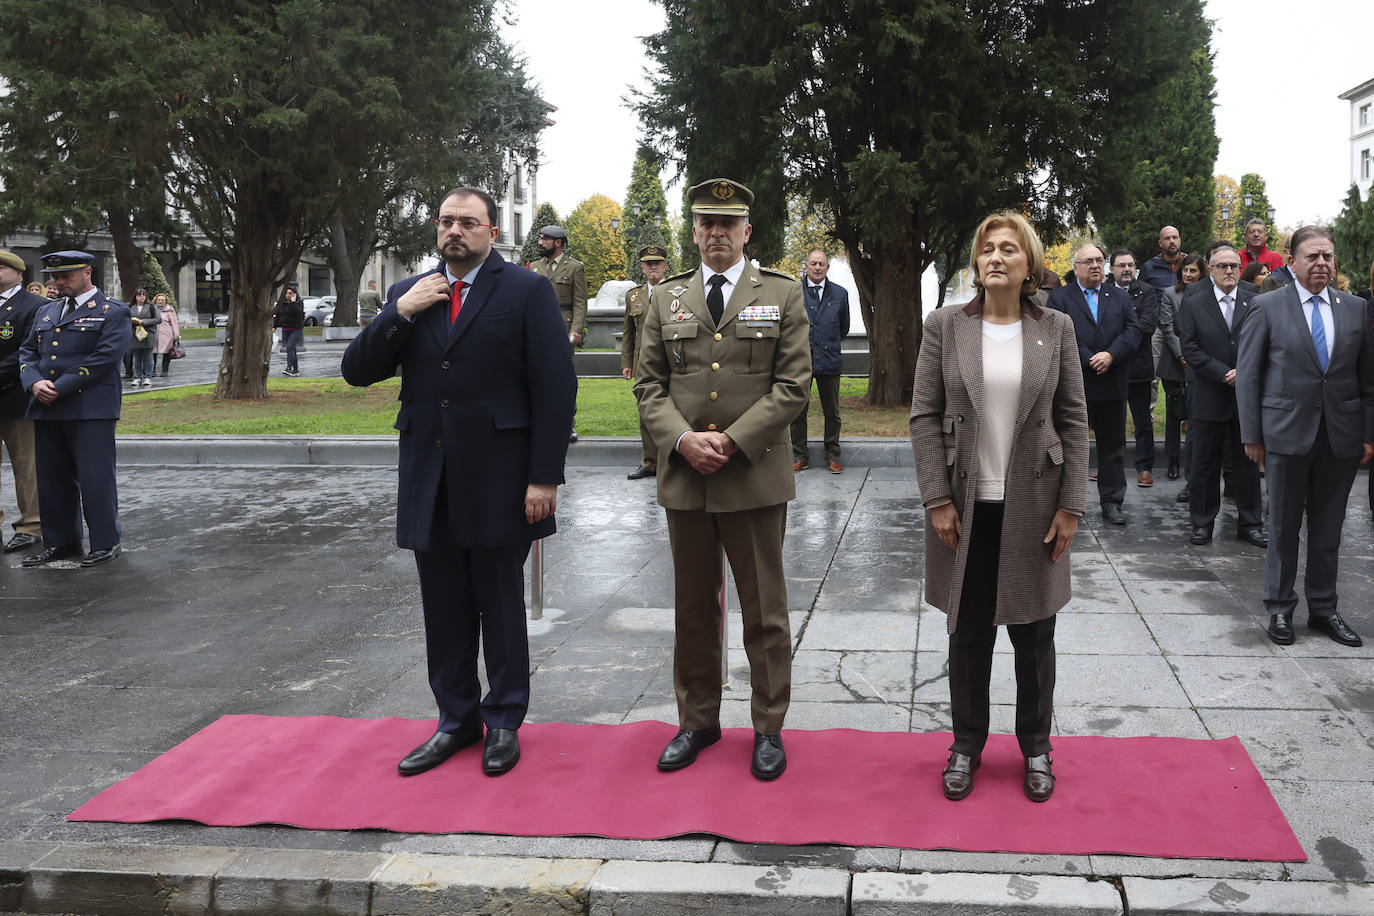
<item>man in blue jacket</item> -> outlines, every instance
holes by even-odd
[[[505,261],[491,246],[498,234],[496,203],[485,191],[461,186],[444,196],[436,223],[441,261],[432,271],[394,284],[380,313],[350,344],[342,360],[342,375],[352,385],[367,386],[390,378],[401,368],[400,408],[395,426],[400,432],[397,544],[415,552],[425,621],[429,680],[439,708],[437,733],[400,760],[398,771],[406,777],[427,771],[485,736],[482,767],[489,776],[508,772],[520,758],[517,731],[527,711],[530,691],[523,566],[533,540],[554,534],[558,484],[562,484],[577,382],[567,335],[553,287],[546,278]],[[489,689],[481,698],[477,666],[480,636]]]
[[[62,251],[42,256],[43,271],[60,295],[42,307],[19,354],[21,386],[33,396],[26,415],[33,421],[43,550],[22,560],[21,567],[35,567],[82,554],[82,516],[89,531],[90,550],[80,565],[88,568],[108,562],[120,554],[121,527],[118,523],[115,460],[115,426],[121,413],[122,395],[119,366],[133,336],[129,307],[107,296],[92,283],[93,255],[79,251]]]
[[[1105,260],[1102,250],[1090,243],[1077,250],[1073,264],[1075,280],[1051,292],[1048,305],[1068,314],[1073,319],[1083,374],[1089,424],[1096,438],[1099,497],[1103,520],[1112,525],[1126,525],[1126,517],[1122,508],[1126,487],[1124,469],[1126,410],[1130,360],[1141,342],[1138,323],[1129,292],[1111,284],[1103,284]]]
[[[849,330],[849,308],[847,291],[843,287],[828,281],[829,257],[823,249],[815,249],[808,254],[803,281],[803,301],[810,320],[810,347],[813,376],[824,416],[824,452],[829,471],[836,474],[841,473],[839,434],[841,429],[839,410],[839,381],[841,373],[841,343]],[[799,471],[809,466],[809,452],[807,440],[807,416],[809,408],[809,388],[807,404],[791,425],[791,436],[794,458],[793,471]]]

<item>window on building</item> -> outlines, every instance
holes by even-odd
[[[513,191],[516,204],[526,202],[527,196],[524,182],[522,169],[517,165],[514,171],[514,175],[513,179],[514,187]],[[515,229],[516,236],[519,236],[519,230]]]
[[[308,295],[313,297],[320,296],[326,296],[332,294],[331,273],[328,267],[309,267],[308,272]]]
[[[1361,154],[1361,180],[1368,180],[1371,178],[1372,168],[1372,158],[1370,149],[1364,149]]]
[[[498,227],[498,235],[495,241],[499,244],[504,244],[506,240],[506,233],[504,229],[505,222],[504,215],[504,207],[498,206],[497,211],[496,223]]]
[[[512,228],[515,245],[522,246],[525,240],[525,236],[523,226],[523,214],[517,211],[512,214],[513,223]]]
[[[1364,127],[1371,125],[1371,103],[1367,103],[1359,108],[1359,126]]]

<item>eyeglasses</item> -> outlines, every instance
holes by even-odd
[[[1231,263],[1217,263],[1213,262],[1211,266],[1212,268],[1226,272],[1241,270],[1241,265],[1239,262]]]
[[[1085,259],[1076,260],[1074,263],[1084,265],[1101,265],[1105,264],[1105,259],[1101,257]]]
[[[429,220],[432,224],[446,231],[450,231],[456,226],[467,232],[475,231],[480,228],[496,228],[496,225],[482,223],[473,218],[465,218],[457,219],[450,217],[442,217]]]

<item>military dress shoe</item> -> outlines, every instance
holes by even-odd
[[[483,733],[481,725],[475,728],[456,732],[447,732],[437,731],[425,742],[406,755],[396,766],[401,776],[410,776],[425,772],[439,765],[461,750],[481,740]]]
[[[67,545],[65,546],[54,546],[46,547],[38,553],[25,557],[21,562],[21,566],[30,568],[40,566],[58,560],[82,556],[82,551],[80,545]]]
[[[660,756],[657,766],[662,771],[672,771],[681,769],[693,763],[701,750],[718,742],[722,736],[719,726],[708,729],[700,730],[680,730],[674,738],[669,742]]]
[[[844,468],[843,466],[839,461],[831,460],[828,463],[828,469],[830,473],[835,474],[843,473]]]
[[[1052,764],[1048,753],[1037,756],[1026,758],[1023,785],[1023,790],[1027,798],[1034,802],[1043,802],[1048,800],[1053,793],[1055,785],[1055,779],[1052,769]]]
[[[520,759],[520,749],[516,729],[491,728],[487,732],[484,747],[482,762],[483,772],[491,776],[501,775],[511,770]]]
[[[1166,473],[1167,479],[1172,480],[1178,479],[1180,475],[1179,462],[1176,460],[1169,460],[1168,467]]]
[[[1213,533],[1211,529],[1206,527],[1196,527],[1192,529],[1189,539],[1189,542],[1194,545],[1205,545],[1211,543],[1213,537]]]
[[[1237,536],[1237,540],[1243,541],[1260,548],[1267,548],[1268,544],[1268,539],[1266,534],[1262,528],[1254,527],[1238,531]]]
[[[795,459],[793,465],[794,472],[799,472],[809,467],[809,461],[802,459]]]
[[[1309,617],[1308,628],[1324,633],[1337,642],[1350,647],[1360,647],[1363,643],[1362,638],[1349,627],[1338,613],[1334,613],[1326,617]]]
[[[1153,477],[1151,471],[1147,470],[1138,471],[1137,478],[1137,486],[1143,488],[1152,487],[1154,483]]]
[[[1188,503],[1190,500],[1190,493],[1189,486],[1185,485],[1176,498],[1176,503]]]
[[[3,552],[12,552],[24,549],[38,543],[40,539],[35,535],[24,533],[16,533],[10,540],[4,543],[3,548]]]
[[[1295,635],[1288,617],[1281,615],[1271,615],[1271,619],[1266,632],[1271,641],[1279,645],[1285,646],[1295,644]]]
[[[648,478],[656,477],[656,470],[642,465],[627,475],[627,479],[632,480],[638,480]]]
[[[774,735],[766,735],[756,732],[751,762],[751,773],[757,778],[763,780],[773,780],[783,773],[787,764],[785,752],[780,734]]]
[[[1119,505],[1113,503],[1103,506],[1102,511],[1102,517],[1104,521],[1110,524],[1118,526],[1122,526],[1126,525],[1127,521],[1125,513]]]
[[[79,565],[83,568],[91,568],[108,562],[114,559],[120,555],[121,549],[118,544],[108,548],[93,549],[86,556]]]
[[[942,774],[942,786],[945,797],[950,800],[961,800],[970,794],[974,787],[973,773],[980,767],[981,755],[968,755],[952,751]]]

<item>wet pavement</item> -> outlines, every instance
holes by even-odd
[[[333,466],[124,465],[119,476],[124,555],[106,567],[82,571],[69,562],[24,571],[17,553],[0,558],[0,871],[0,910],[6,909],[3,875],[26,875],[24,862],[70,847],[314,850],[813,867],[860,875],[883,872],[1206,879],[1265,889],[1300,880],[1329,893],[1371,892],[1374,846],[1374,541],[1363,473],[1352,492],[1341,566],[1341,611],[1367,644],[1354,650],[1307,631],[1299,608],[1297,644],[1283,649],[1266,640],[1259,596],[1264,553],[1234,539],[1234,506],[1225,504],[1212,546],[1190,546],[1185,509],[1173,500],[1182,481],[1129,490],[1125,529],[1106,527],[1089,511],[1072,555],[1075,598],[1059,617],[1055,734],[1241,737],[1311,859],[1295,864],[1095,856],[1036,856],[824,847],[766,847],[696,836],[659,842],[204,827],[191,824],[66,823],[65,814],[224,714],[434,717],[426,681],[418,587],[411,555],[394,546],[395,466],[336,458]],[[785,554],[795,656],[793,700],[786,727],[927,731],[948,729],[944,615],[921,604],[922,510],[910,468],[851,467],[842,475],[803,471],[789,514]],[[626,456],[620,467],[572,466],[559,502],[560,533],[546,543],[546,617],[531,624],[532,721],[617,723],[645,719],[675,720],[671,673],[672,577],[664,519],[651,482],[626,482],[638,443],[602,443]],[[729,634],[732,685],[723,704],[723,726],[749,727],[747,671],[736,614]],[[1011,732],[1014,698],[1009,649],[1003,637],[993,672],[993,730]],[[13,486],[5,465],[0,503],[13,514]]]

